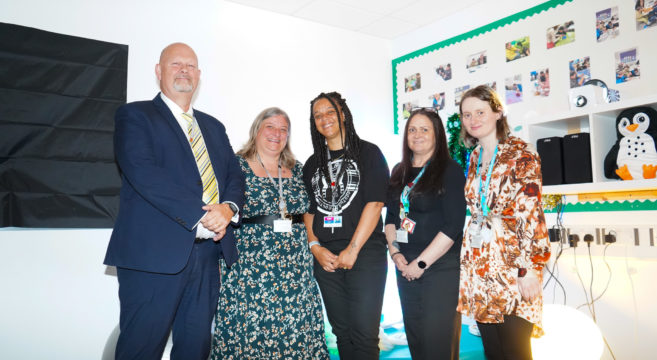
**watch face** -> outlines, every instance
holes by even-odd
[[[419,261],[418,263],[418,267],[422,269],[424,269],[426,267],[426,263],[423,261]]]

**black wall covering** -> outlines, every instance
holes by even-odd
[[[63,35],[0,22],[0,226],[48,228],[111,228],[118,211],[120,184],[119,171],[114,161],[113,146],[114,114],[117,108],[126,102],[128,46]]]

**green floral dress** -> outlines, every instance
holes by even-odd
[[[313,258],[308,249],[306,229],[302,224],[294,224],[292,233],[275,233],[272,226],[261,224],[243,224],[235,232],[240,259],[228,270],[222,261],[221,268],[222,280],[220,296],[215,320],[212,359],[329,359],[325,340],[322,309],[319,293],[313,273]],[[246,182],[245,204],[242,210],[242,217],[278,214],[278,187],[273,185],[267,177],[256,177],[244,157],[238,157]],[[309,203],[302,178],[302,165],[298,161],[292,171],[292,178],[283,178],[283,192],[290,214],[303,214],[308,210]]]

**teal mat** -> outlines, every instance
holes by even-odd
[[[460,345],[460,354],[459,358],[462,360],[485,360],[485,358],[481,338],[470,334],[467,325],[462,325]],[[410,353],[407,345],[395,345],[392,349],[383,351],[380,352],[380,359],[411,359]],[[336,349],[330,347],[331,356],[331,360],[340,360]],[[385,329],[386,334],[392,335],[396,332],[403,332],[403,330],[389,329]]]

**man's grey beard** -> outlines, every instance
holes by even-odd
[[[190,81],[186,83],[181,84],[176,81],[174,81],[173,86],[174,90],[185,93],[191,92],[193,91],[193,87]]]

